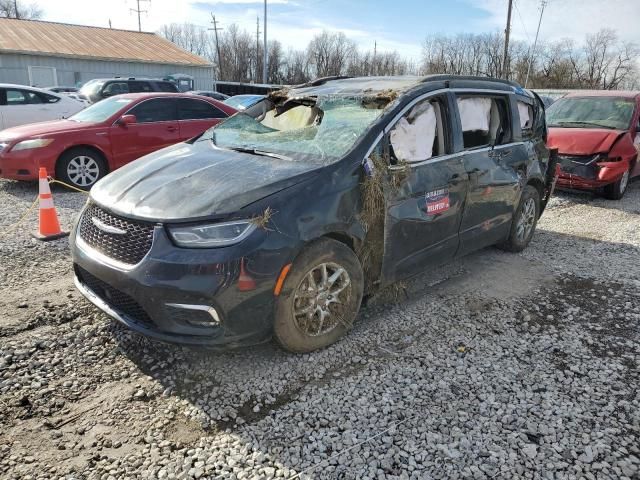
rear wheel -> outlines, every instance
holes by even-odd
[[[530,242],[533,236],[540,212],[540,196],[538,190],[534,187],[530,185],[526,185],[522,194],[521,199],[512,222],[511,230],[506,241],[498,245],[499,248],[513,252],[519,252],[525,249]]]
[[[57,163],[56,168],[56,177],[63,182],[84,190],[88,190],[101,178],[107,173],[106,164],[102,155],[95,151],[87,148],[75,148],[63,153]]]
[[[604,190],[604,194],[606,198],[614,200],[618,200],[623,197],[627,189],[630,178],[630,174],[631,168],[623,174],[623,175],[618,181],[612,184],[605,186]]]
[[[275,337],[282,347],[289,351],[301,353],[316,350],[334,343],[350,329],[359,309],[363,292],[363,272],[358,259],[352,250],[342,243],[329,239],[321,239],[308,246],[295,260],[285,281],[284,288],[276,300],[274,326]]]

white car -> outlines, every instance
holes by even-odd
[[[0,130],[25,124],[59,119],[68,117],[81,110],[85,107],[83,103],[68,96],[37,88],[20,85],[0,84]]]

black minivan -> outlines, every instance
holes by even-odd
[[[352,327],[363,297],[450,259],[492,245],[519,252],[528,245],[553,188],[556,159],[545,146],[546,128],[543,105],[539,97],[514,83],[495,79],[438,75],[422,77],[327,78],[269,94],[264,100],[193,139],[155,152],[113,172],[95,185],[71,237],[76,286],[101,310],[138,332],[165,341],[225,347],[258,343],[274,336],[285,349],[296,352],[312,351],[335,342]]]
[[[110,79],[94,79],[87,82],[83,85],[79,91],[79,95],[81,99],[94,103],[105,98],[121,94],[132,93],[163,92],[178,93],[179,90],[176,84],[170,81],[155,79],[130,77],[126,78],[115,77]]]

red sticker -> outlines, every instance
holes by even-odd
[[[434,215],[442,213],[448,210],[450,207],[449,188],[443,188],[426,193],[425,198],[425,205],[424,210],[427,215]]]

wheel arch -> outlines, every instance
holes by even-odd
[[[56,160],[55,167],[56,173],[61,160],[64,155],[72,150],[84,148],[85,149],[91,150],[98,154],[104,161],[104,163],[107,173],[111,172],[110,166],[109,159],[106,153],[100,148],[94,145],[88,144],[78,144],[69,146],[62,151],[58,156]]]

